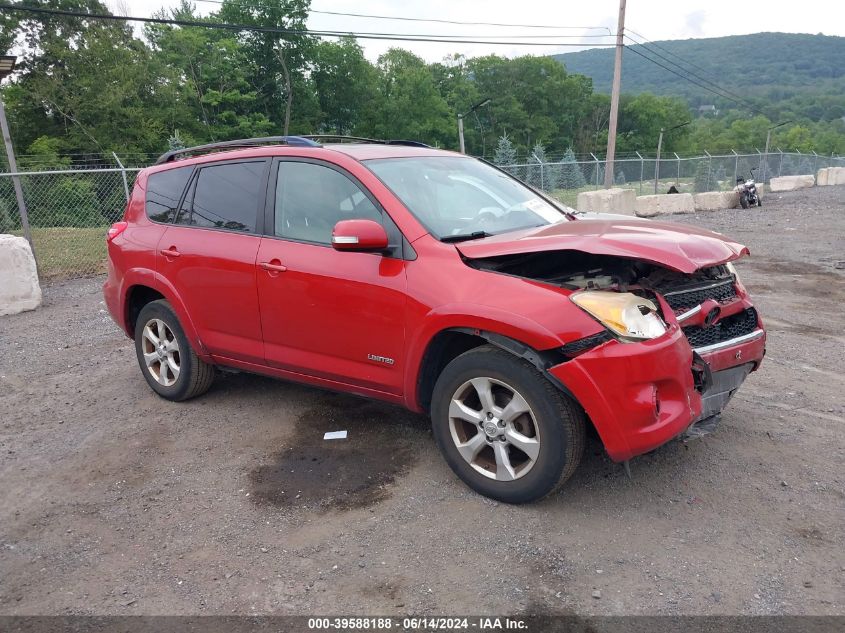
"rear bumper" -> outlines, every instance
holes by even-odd
[[[110,273],[103,285],[103,296],[107,309],[115,323],[126,333],[126,325],[125,320],[122,316],[121,312],[122,308],[120,298],[120,292]]]
[[[599,434],[610,457],[618,462],[652,450],[679,435],[702,415],[702,396],[695,388],[692,370],[692,351],[679,327],[675,324],[668,334],[655,340],[638,343],[608,342],[563,364],[552,367],[548,372],[569,390],[590,417]]]

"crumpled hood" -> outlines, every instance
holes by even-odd
[[[641,259],[685,273],[691,273],[701,268],[722,264],[750,253],[746,246],[732,241],[717,233],[689,226],[636,219],[627,220],[581,219],[561,222],[551,225],[508,233],[456,244],[460,253],[469,258],[484,258],[504,255],[546,251],[573,250],[592,254]]]

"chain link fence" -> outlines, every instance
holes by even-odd
[[[19,179],[29,220],[31,237],[41,280],[49,280],[105,273],[106,247],[105,236],[109,226],[122,217],[128,197],[139,168],[74,169],[59,171],[23,171],[16,174],[0,173],[0,233],[25,234],[14,187],[15,178]],[[845,158],[812,154],[771,152],[767,157],[764,153],[738,154],[733,152],[727,155],[709,155],[692,157],[666,156],[658,163],[655,158],[638,157],[617,159],[614,166],[614,185],[635,189],[638,195],[667,192],[672,185],[680,192],[729,190],[735,186],[737,177],[750,178],[752,168],[758,182],[767,182],[772,177],[783,175],[816,174],[822,167],[845,166]],[[604,181],[606,162],[595,157],[588,161],[554,162],[507,165],[503,168],[518,178],[553,195],[574,208],[578,192],[602,188]]]
[[[14,180],[19,179],[29,223],[31,238],[40,276],[42,280],[76,277],[105,272],[106,248],[105,236],[109,226],[122,218],[138,169],[98,169],[86,170],[20,172],[16,174],[0,173],[0,233],[25,235],[14,186]]]
[[[658,159],[640,156],[636,157],[617,158],[614,163],[614,186],[636,189],[637,195],[666,193],[673,185],[678,192],[689,193],[712,191],[727,191],[734,188],[738,177],[745,179],[753,177],[759,182],[768,183],[772,177],[791,175],[816,174],[819,169],[834,166],[845,167],[845,157],[798,153],[778,152],[768,153],[713,155],[706,153],[702,156],[684,157],[673,154]],[[595,156],[592,160],[578,160],[566,162],[532,162],[503,166],[506,171],[529,184],[552,194],[563,202],[574,207],[578,192],[603,188],[607,162]]]

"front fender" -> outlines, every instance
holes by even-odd
[[[421,411],[418,400],[419,376],[426,351],[437,334],[447,330],[461,329],[496,334],[519,342],[535,350],[545,350],[560,347],[563,343],[558,335],[525,316],[498,308],[470,303],[454,303],[436,307],[427,313],[422,319],[419,327],[415,328],[410,338],[408,346],[409,353],[404,380],[406,406],[415,411]]]

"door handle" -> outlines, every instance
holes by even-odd
[[[274,260],[268,262],[264,262],[260,263],[260,267],[265,270],[269,272],[283,272],[287,271],[287,267],[281,264],[279,260]]]
[[[180,252],[173,245],[167,249],[164,249],[160,252],[166,257],[180,257]]]

